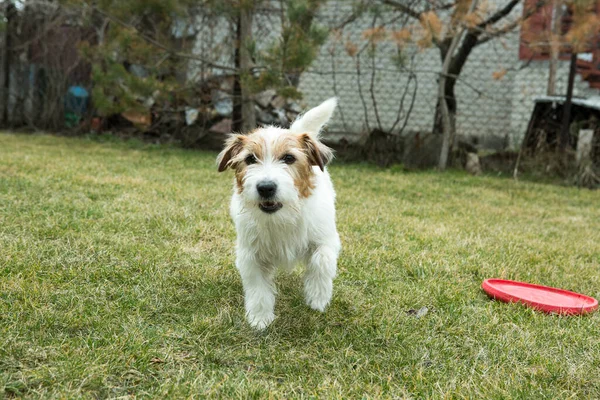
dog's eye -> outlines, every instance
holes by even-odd
[[[293,164],[296,160],[296,159],[293,155],[289,154],[285,154],[281,159],[283,162],[289,165],[289,164]]]
[[[252,155],[248,155],[245,159],[246,164],[251,165],[251,164],[255,164],[257,161],[256,157],[255,156],[251,154]]]

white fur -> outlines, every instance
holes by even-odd
[[[248,166],[241,195],[235,188],[231,201],[230,210],[237,231],[236,266],[241,276],[244,288],[246,313],[249,324],[258,329],[264,329],[275,319],[274,311],[276,290],[274,279],[277,267],[290,269],[301,263],[307,267],[304,276],[304,293],[307,304],[315,310],[324,311],[331,299],[338,256],[341,246],[335,223],[335,192],[328,172],[314,165],[314,189],[309,197],[303,198],[299,195],[285,164],[272,158],[270,145],[276,137],[287,130],[274,127],[264,127],[253,134],[263,136],[267,145],[267,154],[262,162]],[[295,133],[311,133],[316,137],[323,126],[330,118],[337,103],[336,99],[331,99],[308,112],[293,124],[290,130]],[[278,186],[276,200],[284,205],[280,210],[271,215],[261,211],[258,206],[260,199],[255,185],[263,179],[273,180]]]
[[[324,125],[330,120],[337,105],[337,98],[333,97],[325,101],[320,105],[312,109],[307,112],[294,122],[290,128],[290,131],[294,133],[309,133],[317,137]]]

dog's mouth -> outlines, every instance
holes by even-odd
[[[268,213],[273,213],[279,210],[283,207],[283,204],[279,202],[271,201],[264,201],[259,203],[259,207],[263,212]]]

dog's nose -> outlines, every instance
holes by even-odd
[[[262,198],[268,199],[273,197],[274,196],[276,192],[277,186],[274,182],[270,181],[264,181],[257,184],[257,190],[259,194]]]

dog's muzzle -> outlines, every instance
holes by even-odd
[[[279,210],[283,207],[282,203],[273,201],[264,201],[259,203],[259,207],[263,212],[271,214]]]
[[[283,207],[282,203],[273,200],[276,194],[277,190],[277,186],[275,182],[269,181],[263,181],[257,184],[257,191],[260,196],[262,201],[259,203],[259,207],[263,212],[268,213],[273,213],[277,211]]]

